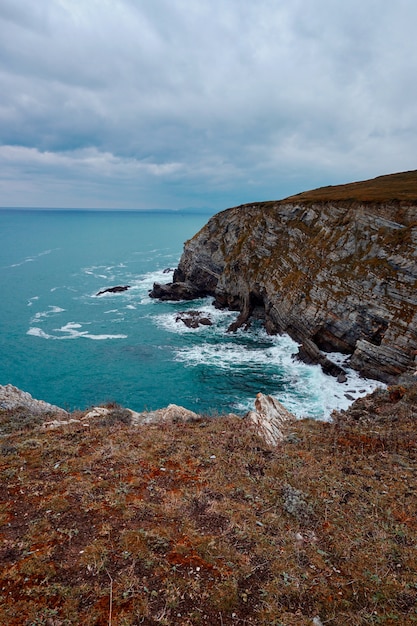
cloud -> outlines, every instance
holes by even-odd
[[[26,205],[34,200],[63,207],[70,197],[55,193],[57,189],[69,189],[70,181],[80,180],[80,195],[71,188],[70,201],[77,206],[115,202],[115,206],[156,206],[212,205],[216,209],[251,200],[279,197],[318,185],[342,182],[415,167],[417,87],[414,83],[416,5],[410,0],[398,0],[394,6],[372,0],[339,4],[329,0],[260,0],[256,4],[245,0],[201,0],[197,4],[178,0],[143,1],[125,0],[44,0],[39,4],[23,0],[3,0],[0,9],[0,134],[1,192],[9,204]]]

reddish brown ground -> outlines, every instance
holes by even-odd
[[[276,449],[268,448],[241,420],[220,418],[187,425],[133,427],[120,421],[63,426],[53,432],[9,412],[0,415],[4,434],[0,440],[0,513],[1,527],[0,572],[0,623],[10,626],[205,624],[212,626],[229,624],[310,625],[317,615],[325,625],[417,624],[417,472],[416,390],[397,387],[356,404],[350,413],[331,424],[303,421],[293,424],[286,442]]]

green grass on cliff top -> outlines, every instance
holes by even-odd
[[[300,193],[286,198],[285,201],[314,201],[318,202],[333,201],[385,202],[394,200],[407,201],[413,202],[417,200],[417,170],[381,176],[369,180],[334,186],[328,186]]]

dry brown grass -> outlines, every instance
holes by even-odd
[[[306,420],[295,423],[284,445],[270,449],[240,419],[209,419],[193,424],[133,427],[120,421],[113,423],[74,424],[49,432],[35,425],[4,435],[0,443],[0,511],[2,547],[0,553],[0,623],[12,626],[126,625],[198,625],[255,624],[296,626],[311,625],[317,615],[325,625],[411,624],[417,621],[417,487],[416,390],[398,387],[359,402],[352,411],[329,424]]]
[[[339,201],[380,202],[386,203],[392,201],[402,201],[417,202],[417,171],[410,171],[396,174],[392,174],[378,177],[374,179],[347,184],[332,186],[328,186],[305,192],[289,197],[284,201],[312,201],[316,202]]]

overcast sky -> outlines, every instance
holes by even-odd
[[[354,181],[403,170],[417,169],[417,1],[407,0],[175,0],[0,0],[0,206],[155,208],[207,207],[216,210],[246,202],[281,198],[313,187]]]

